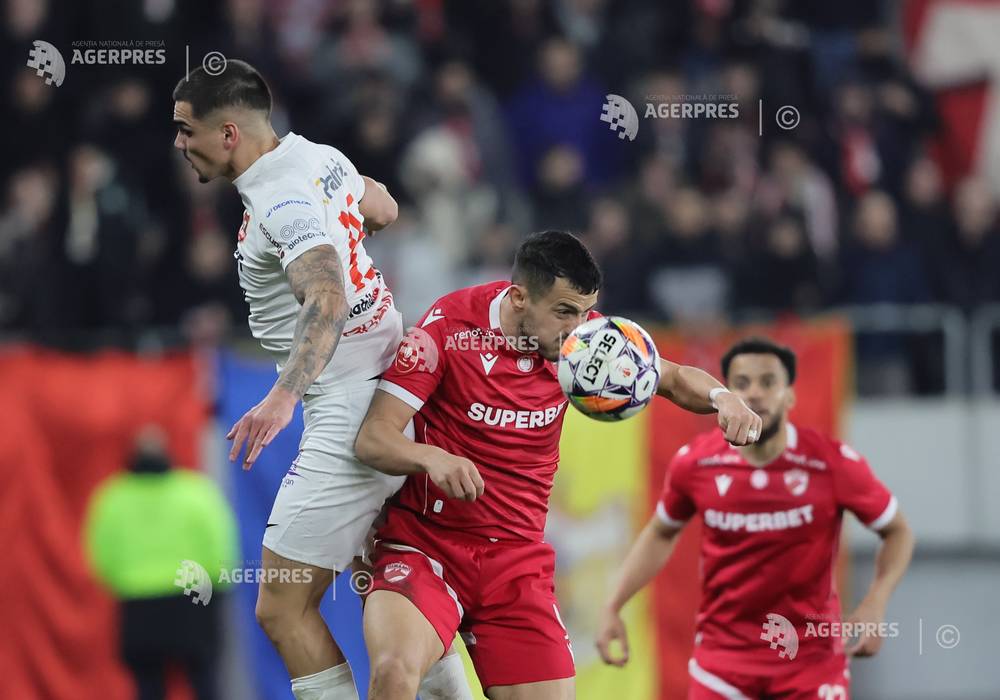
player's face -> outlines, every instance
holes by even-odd
[[[777,433],[786,419],[788,410],[794,405],[794,392],[788,381],[788,375],[779,358],[771,354],[748,354],[736,355],[730,364],[728,380],[730,390],[736,394],[755,412],[762,418],[763,426],[760,443],[764,442]]]
[[[174,143],[175,147],[181,151],[198,175],[200,182],[205,183],[223,174],[229,160],[229,152],[225,146],[225,133],[222,129],[214,127],[211,123],[194,117],[190,103],[183,101],[175,102],[173,121],[178,130]]]
[[[528,347],[537,347],[537,352],[546,360],[557,361],[563,340],[579,325],[587,320],[588,313],[595,306],[598,294],[583,294],[577,290],[564,278],[557,278],[546,295],[533,299],[524,287],[514,286],[512,299],[520,317],[518,332],[521,343],[528,343]]]

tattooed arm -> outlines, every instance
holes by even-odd
[[[286,273],[294,295],[301,305],[294,334],[289,358],[274,388],[288,391],[297,402],[330,361],[341,337],[348,313],[341,262],[333,246],[323,245],[309,250],[289,264]]]
[[[226,437],[234,442],[229,456],[232,461],[238,456],[244,440],[248,443],[243,468],[249,469],[261,451],[290,421],[296,404],[330,361],[341,337],[348,313],[341,263],[334,246],[321,245],[310,249],[288,264],[286,272],[292,290],[300,306],[289,357],[277,381],[266,397],[243,416],[231,429]]]

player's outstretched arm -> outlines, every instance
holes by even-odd
[[[369,231],[376,231],[386,227],[395,221],[398,215],[398,205],[384,185],[367,176],[361,176],[365,183],[365,193],[359,203],[359,210],[364,218],[364,222]]]
[[[450,497],[473,501],[484,493],[484,482],[475,465],[468,459],[454,455],[438,447],[412,441],[403,434],[415,411],[412,407],[389,393],[379,390],[374,396],[355,442],[355,453],[359,460],[377,470],[390,475],[404,475],[425,474]]]
[[[718,422],[728,442],[740,446],[756,442],[762,432],[762,420],[739,397],[729,391],[711,375],[696,367],[680,365],[660,358],[660,380],[657,391],[659,395],[670,400],[682,408],[692,412],[704,414],[718,411]]]
[[[289,358],[276,383],[266,397],[249,411],[232,427],[226,437],[234,442],[229,456],[232,461],[238,456],[244,440],[248,443],[243,469],[250,468],[263,448],[290,422],[296,404],[330,361],[341,337],[348,313],[340,258],[332,245],[319,245],[307,251],[287,265],[286,273],[292,290],[300,305]]]
[[[625,558],[615,589],[601,614],[596,645],[601,657],[605,663],[621,667],[629,661],[629,651],[626,629],[620,611],[628,601],[651,581],[667,562],[674,548],[680,529],[666,524],[655,514],[642,531]],[[621,656],[616,656],[610,647],[616,640],[621,646]]]
[[[897,511],[888,524],[877,533],[883,540],[877,554],[875,576],[865,597],[845,622],[866,625],[867,630],[884,622],[886,608],[891,595],[907,570],[912,556],[915,540],[911,529],[901,511]],[[846,649],[849,655],[862,657],[873,656],[878,653],[884,640],[884,636],[862,634],[854,645]]]

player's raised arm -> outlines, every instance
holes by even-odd
[[[596,645],[601,657],[605,663],[621,667],[629,661],[629,649],[625,624],[621,617],[621,610],[628,601],[651,581],[667,562],[675,546],[680,527],[666,523],[657,515],[653,515],[629,551],[621,567],[619,578],[613,593],[602,611],[596,641]],[[611,646],[618,641],[622,654],[617,656]]]
[[[745,403],[708,373],[696,367],[680,365],[660,358],[660,380],[657,390],[658,395],[668,399],[688,411],[705,414],[718,412],[718,423],[730,443],[739,446],[755,443],[759,438],[762,430],[762,420]]]
[[[289,357],[276,383],[266,397],[239,420],[226,436],[234,441],[229,459],[236,458],[245,439],[248,446],[243,468],[249,469],[263,448],[290,422],[295,405],[330,361],[341,337],[348,315],[341,263],[333,245],[318,245],[303,253],[287,265],[286,272],[290,286],[300,305]]]
[[[398,215],[398,205],[384,185],[367,176],[362,176],[365,186],[365,192],[359,203],[359,209],[364,219],[365,224],[369,231],[376,231],[386,227],[395,221]]]
[[[358,459],[377,470],[390,475],[410,475],[426,473],[434,483],[451,497],[472,501],[484,493],[484,482],[475,465],[468,459],[454,455],[436,446],[415,442],[406,437],[404,431],[417,410],[391,394],[379,389],[375,395],[359,431],[355,444],[355,451]]]

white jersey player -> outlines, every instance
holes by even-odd
[[[264,533],[262,559],[266,574],[258,592],[257,618],[286,663],[296,699],[323,700],[357,698],[351,673],[319,612],[319,604],[336,574],[350,566],[383,504],[401,485],[402,477],[386,476],[357,461],[353,444],[382,372],[391,364],[402,335],[402,321],[388,288],[364,248],[365,227],[375,230],[395,221],[397,205],[382,185],[360,175],[345,154],[292,133],[279,140],[270,124],[271,93],[261,75],[245,62],[229,60],[224,73],[215,76],[198,67],[174,89],[176,144],[204,182],[222,176],[234,182],[245,207],[236,247],[240,283],[250,308],[249,324],[253,334],[276,361],[280,375],[270,392],[235,424],[226,437],[234,442],[229,459],[236,459],[246,442],[243,469],[249,469],[265,446],[290,422],[296,402],[303,400],[305,426],[298,455],[280,487]],[[427,674],[434,684],[421,690],[424,698],[461,698],[469,695],[456,657]],[[455,691],[437,692],[450,684]]]

